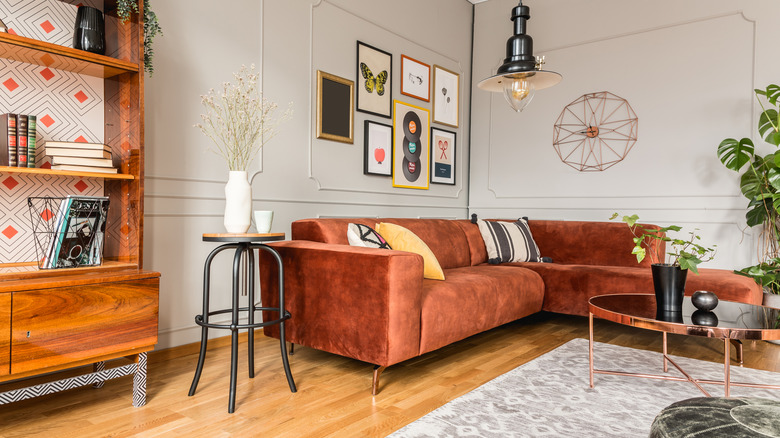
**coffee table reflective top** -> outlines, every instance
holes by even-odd
[[[709,313],[695,308],[689,296],[683,299],[683,312],[676,314],[657,314],[656,309],[655,296],[648,294],[619,294],[598,296],[590,298],[590,312],[596,317],[626,325],[669,333],[729,339],[780,340],[780,310],[768,307],[728,301],[719,301],[718,305]]]
[[[594,388],[594,374],[603,374],[691,382],[706,396],[711,396],[701,384],[724,385],[724,397],[730,397],[730,386],[738,386],[779,389],[780,386],[754,383],[730,382],[730,344],[737,346],[738,360],[742,362],[742,339],[761,340],[780,340],[780,328],[778,321],[780,310],[772,308],[735,302],[721,301],[710,313],[696,309],[689,296],[684,298],[682,313],[663,314],[656,311],[655,295],[646,294],[617,294],[592,297],[589,301],[589,371],[590,388]],[[630,326],[662,332],[663,338],[662,345],[663,369],[664,373],[668,373],[668,363],[672,364],[683,376],[643,374],[612,370],[600,370],[594,368],[594,317]],[[680,367],[667,353],[667,333],[717,338],[722,339],[724,343],[724,379],[720,381],[694,378]]]

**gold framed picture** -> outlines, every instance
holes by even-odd
[[[353,144],[354,138],[354,82],[350,80],[317,70],[317,138]]]

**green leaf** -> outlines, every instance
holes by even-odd
[[[766,87],[766,92],[761,94],[765,95],[770,103],[773,105],[777,105],[778,98],[780,98],[780,86],[775,84],[771,84]]]
[[[772,108],[762,112],[759,119],[758,130],[762,138],[769,143],[776,146],[780,145],[780,136],[776,135],[778,132],[777,122],[778,118],[778,112]],[[719,148],[719,157],[720,155],[720,146]]]
[[[757,195],[760,194],[761,184],[761,180],[756,172],[751,168],[743,174],[740,180],[740,188],[744,196],[750,199],[756,198]]]
[[[737,171],[741,169],[754,155],[754,143],[748,138],[744,138],[738,141],[732,138],[727,138],[721,142],[717,150],[718,157],[723,164],[729,169]]]
[[[776,191],[780,191],[780,168],[773,167],[768,170],[767,174],[767,178],[770,184]]]
[[[752,200],[748,206],[748,210],[746,216],[747,225],[751,227],[763,224],[767,217],[767,207],[764,200]]]
[[[639,219],[638,215],[634,214],[635,215],[627,216],[623,216],[623,221],[628,224],[629,227],[633,227]]]
[[[642,262],[646,255],[646,250],[639,246],[635,246],[637,247],[634,247],[631,253],[636,255],[638,263]]]

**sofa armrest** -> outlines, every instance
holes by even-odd
[[[419,355],[423,268],[422,256],[407,252],[357,247],[308,241],[293,240],[268,244],[280,254],[284,266],[285,306],[292,316],[285,324],[287,341],[384,366],[393,364]],[[262,302],[265,307],[278,305],[278,269],[275,260],[266,251],[261,251],[259,263]],[[265,327],[265,334],[278,338],[278,326]],[[264,319],[275,319],[279,315],[264,311]]]

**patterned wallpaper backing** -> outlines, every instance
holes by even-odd
[[[0,58],[0,113],[32,114],[38,116],[37,141],[39,145],[48,140],[94,142],[104,142],[103,80],[64,71]],[[3,206],[0,210],[0,263],[36,261],[36,257],[27,200],[31,196],[64,196],[69,194],[91,196],[103,195],[103,179],[23,174],[0,172],[0,190]],[[57,0],[1,0],[0,5],[0,16],[11,33],[72,48],[73,31],[77,7]],[[39,156],[37,162],[40,167],[48,167],[48,162]],[[81,3],[89,5],[90,0]]]

